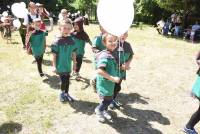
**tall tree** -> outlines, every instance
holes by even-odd
[[[165,9],[169,11],[175,12],[179,12],[178,13],[182,14],[183,18],[183,26],[186,27],[187,27],[188,23],[188,16],[191,14],[197,14],[200,10],[200,0],[154,0],[160,7]]]
[[[135,7],[136,21],[145,21],[143,22],[154,24],[164,16],[167,16],[168,12],[164,9],[160,8],[158,4],[155,1],[151,0],[135,0]]]

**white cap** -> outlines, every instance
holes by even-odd
[[[41,6],[43,4],[37,3],[36,2],[36,6]]]

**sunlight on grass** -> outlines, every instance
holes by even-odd
[[[17,32],[13,32],[13,40],[14,44],[6,44],[6,41],[0,40],[0,109],[1,115],[5,115],[5,120],[3,117],[0,125],[5,122],[14,121],[22,124],[22,131],[18,133],[27,134],[27,133],[36,134],[52,133],[69,134],[81,132],[99,134],[103,132],[109,132],[113,134],[119,133],[128,134],[132,132],[158,134],[162,133],[176,134],[180,134],[179,129],[174,133],[171,131],[181,126],[189,116],[192,111],[186,110],[184,106],[178,104],[184,104],[190,106],[193,110],[195,107],[188,95],[189,90],[195,77],[195,72],[197,68],[195,64],[195,55],[199,48],[199,44],[193,44],[180,39],[168,38],[157,34],[156,30],[152,27],[144,25],[142,30],[134,27],[129,30],[129,35],[128,40],[132,45],[135,55],[130,71],[128,71],[128,77],[127,81],[122,83],[122,90],[119,99],[126,104],[124,109],[111,112],[115,119],[114,124],[101,124],[97,122],[94,113],[94,109],[99,102],[98,96],[92,91],[89,85],[89,81],[94,73],[94,66],[92,62],[94,56],[89,45],[86,45],[86,49],[85,60],[88,62],[84,62],[80,73],[87,80],[80,82],[71,79],[70,89],[70,93],[77,101],[74,103],[61,104],[59,101],[59,78],[51,72],[51,53],[45,54],[45,62],[42,69],[49,75],[47,80],[43,80],[38,76],[36,64],[31,64],[34,58],[26,53],[22,48],[21,41]],[[100,34],[98,25],[91,24],[85,28],[91,39]],[[50,33],[47,38],[47,44],[51,45],[54,35],[58,34],[58,27],[55,25],[55,31]],[[185,113],[181,119],[178,116],[184,109]],[[176,106],[176,112],[172,109]],[[46,51],[50,52],[49,47]]]

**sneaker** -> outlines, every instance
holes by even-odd
[[[183,130],[186,134],[198,134],[195,129],[190,129],[186,128],[186,125]]]
[[[76,71],[75,78],[76,80],[80,80],[81,78],[80,74],[77,72]]]
[[[119,109],[122,105],[122,104],[115,100],[113,100],[109,106],[109,108],[113,110],[114,108]]]
[[[108,120],[111,120],[112,118],[110,114],[109,115],[108,111],[104,110],[103,112],[103,116]]]
[[[119,102],[120,101],[115,100],[114,100],[116,104],[118,107],[122,107],[124,105]]]
[[[68,101],[68,98],[66,97],[64,92],[63,91],[60,95],[60,102],[64,102]]]
[[[74,102],[74,99],[68,94],[66,93],[64,94],[67,99],[71,102]]]
[[[40,73],[40,77],[44,77],[46,75],[44,73]]]
[[[72,72],[72,76],[76,76],[76,72]]]
[[[99,122],[104,123],[105,122],[105,118],[103,114],[103,112],[101,112],[98,108],[97,106],[95,109],[95,113]]]

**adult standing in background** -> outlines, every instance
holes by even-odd
[[[59,14],[58,19],[59,17],[58,23],[59,23],[64,20],[67,20],[68,18],[68,11],[66,9],[62,9],[60,13]]]
[[[180,35],[181,27],[181,17],[179,16],[177,16],[175,24],[175,34],[174,32],[175,36],[179,36]]]

